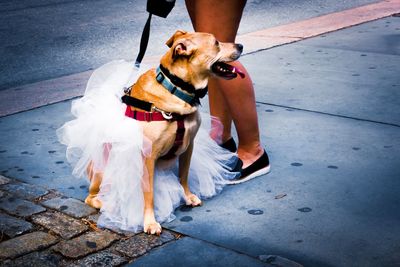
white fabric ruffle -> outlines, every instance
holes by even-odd
[[[64,124],[57,132],[60,142],[67,146],[66,156],[69,162],[74,165],[73,174],[78,177],[84,177],[86,168],[90,161],[94,162],[95,170],[104,172],[99,194],[102,203],[101,214],[98,221],[99,226],[137,232],[143,230],[143,211],[144,207],[143,190],[146,186],[146,171],[144,167],[143,159],[151,152],[151,143],[143,134],[143,130],[135,120],[124,116],[126,105],[119,100],[124,93],[124,88],[133,84],[141,73],[133,67],[133,63],[120,60],[108,63],[93,72],[83,97],[73,101],[71,111],[76,118]],[[211,197],[219,193],[228,181],[236,177],[239,173],[229,172],[230,166],[234,166],[237,160],[236,155],[222,148],[209,137],[209,132],[203,124],[196,136],[189,174],[189,182],[191,191],[199,197],[203,199]],[[183,189],[179,182],[177,163],[173,163],[171,167],[164,169],[157,165],[154,180],[154,198],[156,219],[160,223],[173,220],[175,208],[185,203]]]

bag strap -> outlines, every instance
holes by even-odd
[[[136,67],[139,68],[145,53],[147,49],[149,39],[150,31],[150,27],[152,15],[152,13],[149,13],[149,15],[143,30],[140,43],[140,48],[139,53],[136,59],[135,64]]]
[[[150,29],[151,19],[153,14],[161,17],[166,18],[174,6],[175,4],[175,0],[148,0],[147,3],[147,10],[149,13],[149,15],[143,30],[140,43],[140,48],[139,53],[136,59],[135,64],[136,67],[139,68],[143,58],[147,49],[150,33]]]

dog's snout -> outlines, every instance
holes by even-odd
[[[238,51],[240,51],[241,54],[243,50],[243,45],[241,44],[236,44],[236,49],[237,47]]]
[[[232,60],[237,60],[239,58],[243,51],[243,45],[241,44],[234,44],[234,46],[233,46],[235,51],[230,55],[232,56],[230,56]]]

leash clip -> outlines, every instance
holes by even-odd
[[[126,95],[130,95],[130,91],[131,93],[132,86],[128,87],[124,87],[123,90],[124,88],[124,92]]]
[[[169,112],[161,111],[162,116],[167,120],[171,120],[173,117],[171,112]]]
[[[154,106],[152,108],[153,110],[161,113],[163,117],[167,120],[171,120],[173,117],[172,113],[171,112],[167,112],[160,109]]]

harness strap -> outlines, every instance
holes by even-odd
[[[144,121],[148,122],[155,121],[163,121],[167,120],[163,115],[161,112],[146,112],[138,111],[134,110],[134,111],[129,107],[131,106],[127,106],[125,113],[125,116],[132,118],[139,121]]]
[[[176,156],[175,154],[179,148],[183,144],[183,140],[185,132],[184,119],[179,119],[181,120],[177,120],[177,128],[175,140],[173,145],[166,155],[165,155],[160,158],[166,160],[174,158]]]
[[[135,98],[128,95],[125,95],[121,97],[122,102],[128,105],[150,112],[152,108],[152,103]]]

